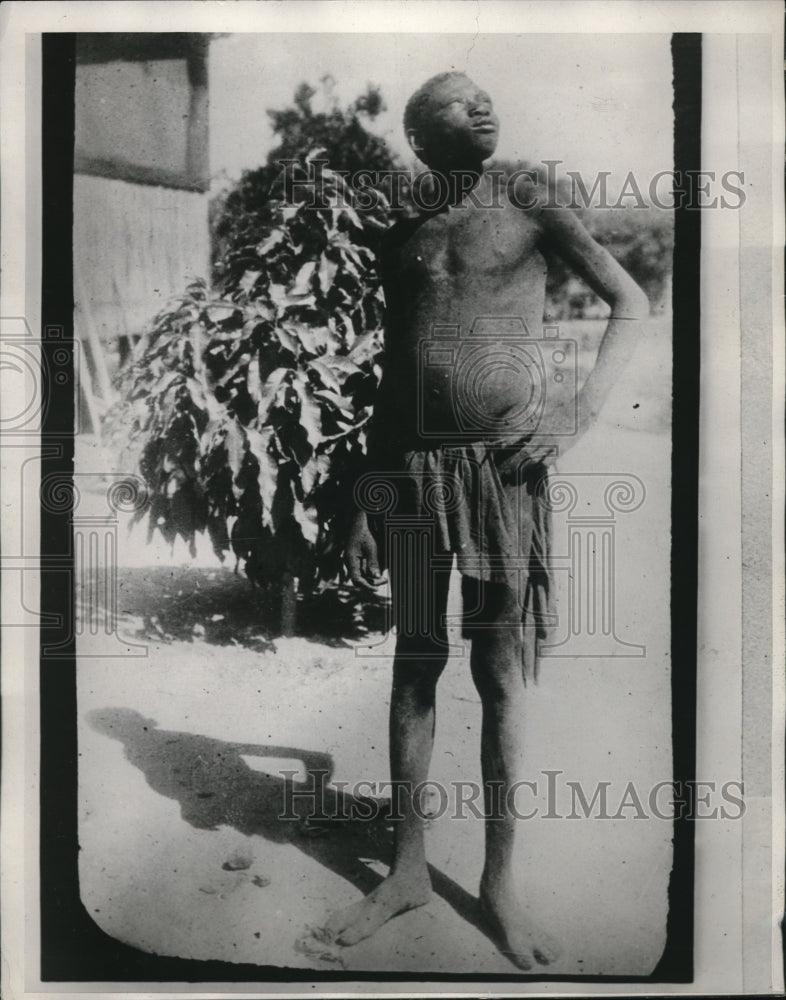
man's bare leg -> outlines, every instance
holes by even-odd
[[[483,709],[481,748],[482,771],[486,796],[485,861],[480,887],[481,909],[503,952],[521,969],[530,969],[536,961],[547,964],[559,955],[556,946],[531,923],[517,888],[513,853],[517,819],[506,807],[506,792],[521,776],[523,755],[524,686],[522,676],[522,654],[519,628],[510,626],[521,614],[515,592],[497,588],[483,618],[490,623],[497,619],[501,627],[478,630],[473,636],[470,662],[474,682],[481,698]]]
[[[430,880],[426,862],[422,813],[418,816],[410,792],[427,779],[433,746],[435,719],[436,684],[447,662],[445,629],[442,623],[447,605],[449,573],[438,572],[434,583],[433,618],[436,623],[432,635],[410,638],[399,635],[394,662],[390,714],[390,760],[391,780],[394,784],[393,803],[399,807],[401,817],[394,820],[394,859],[389,876],[364,899],[332,915],[325,926],[329,937],[340,945],[352,945],[371,935],[383,924],[398,914],[425,904],[431,897]],[[400,782],[401,792],[397,796],[395,784]]]

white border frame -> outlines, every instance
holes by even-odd
[[[759,123],[772,137],[771,177],[764,177],[764,204],[774,219],[772,262],[772,398],[761,403],[772,410],[772,437],[757,459],[772,466],[772,655],[772,893],[750,905],[772,912],[771,970],[754,969],[742,927],[742,890],[736,900],[729,874],[740,888],[746,847],[754,833],[745,824],[697,823],[695,983],[675,985],[629,984],[625,994],[721,994],[783,989],[777,916],[783,913],[784,799],[784,632],[784,444],[782,410],[785,385],[783,295],[784,198],[781,180],[784,110],[781,70],[783,14],[778,0],[722,0],[647,2],[576,0],[466,4],[441,0],[343,2],[203,3],[9,2],[0,7],[3,54],[0,65],[2,184],[0,317],[26,316],[33,330],[40,315],[40,179],[33,165],[40,161],[40,123],[35,46],[26,47],[24,35],[50,31],[295,31],[364,32],[394,28],[398,32],[486,32],[704,32],[703,158],[708,169],[735,169],[728,158],[740,155],[737,127],[739,52],[731,35],[761,33],[771,38],[772,122]],[[740,256],[740,231],[734,213],[705,213],[703,217],[700,590],[698,775],[740,773],[742,757],[741,623],[740,508],[740,334],[733,318],[751,275],[728,264]],[[167,996],[341,995],[371,992],[368,984],[227,984],[227,993],[218,985],[134,984],[40,984],[35,978],[37,951],[37,798],[38,740],[37,638],[16,628],[3,635],[2,928],[3,978],[8,997]],[[621,993],[616,984],[582,983],[565,990],[558,982],[478,984],[419,984],[416,992],[452,996],[458,993],[580,995]],[[14,475],[31,449],[3,449],[3,537],[18,528]],[[373,991],[395,996],[412,995],[403,985],[379,983]],[[15,595],[3,587],[4,608]]]

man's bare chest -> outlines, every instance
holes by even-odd
[[[467,207],[453,208],[432,217],[421,224],[399,250],[396,270],[401,278],[413,280],[417,283],[464,281],[486,277],[511,275],[534,264],[538,268],[544,264],[538,246],[539,233],[534,223],[521,213],[509,207],[496,206],[482,209]]]

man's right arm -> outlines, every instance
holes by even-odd
[[[379,388],[373,416],[369,422],[366,440],[366,451],[357,469],[352,501],[355,507],[348,534],[344,555],[351,579],[359,587],[372,591],[386,581],[380,571],[376,543],[370,528],[366,511],[360,506],[358,485],[364,477],[382,471],[385,467],[383,452],[384,419],[382,401],[383,382]]]
[[[345,559],[352,581],[361,588],[372,591],[386,581],[380,571],[376,543],[370,528],[366,511],[359,506],[357,490],[353,490],[353,501],[355,506],[345,548]],[[356,486],[361,477],[385,470],[385,447],[390,431],[384,357],[383,353],[382,367],[383,373],[374,404],[374,411],[369,423],[366,438],[366,451],[359,465],[356,476]],[[387,278],[390,261],[397,238],[397,225],[393,225],[383,237],[378,255],[378,270],[388,306],[390,285]],[[384,326],[389,327],[387,308]]]

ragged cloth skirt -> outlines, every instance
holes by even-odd
[[[365,505],[383,563],[390,571],[393,585],[393,616],[399,635],[405,619],[412,626],[412,600],[422,603],[425,627],[431,610],[428,581],[434,571],[451,568],[454,556],[462,578],[463,607],[462,633],[469,640],[481,628],[495,627],[487,618],[495,603],[494,592],[514,593],[522,652],[522,670],[525,681],[537,679],[541,648],[556,623],[553,580],[549,562],[552,539],[551,518],[546,496],[547,468],[527,458],[526,452],[475,443],[406,451],[370,477],[365,493],[373,501]],[[406,581],[407,586],[395,586],[395,578]]]

